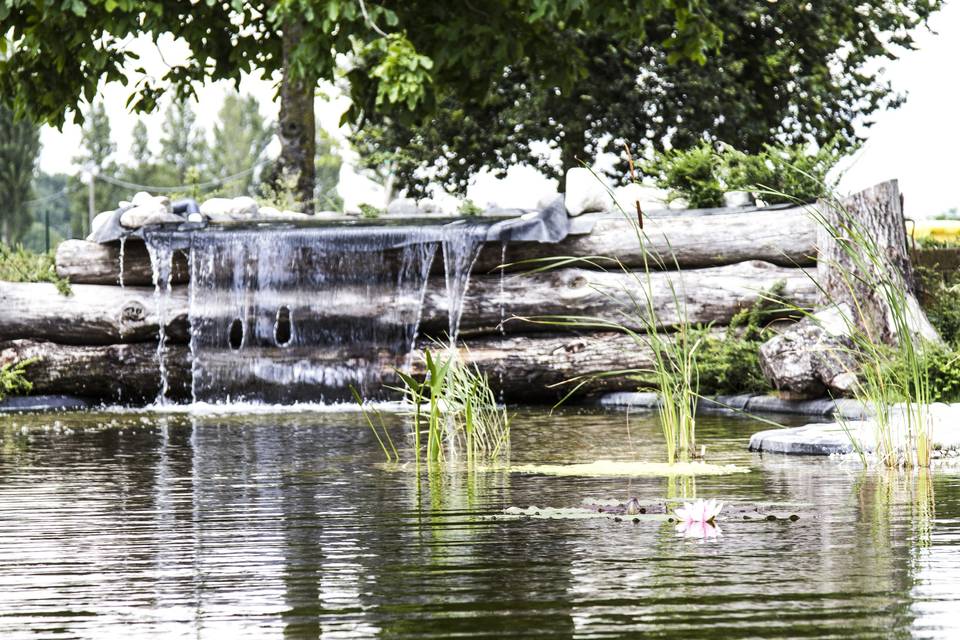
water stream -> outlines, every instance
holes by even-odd
[[[155,230],[145,236],[155,275],[155,297],[160,324],[158,358],[162,389],[157,403],[165,403],[168,386],[164,356],[167,340],[173,251],[186,251],[190,270],[189,309],[192,398],[195,402],[226,403],[244,401],[273,403],[349,401],[352,387],[368,398],[384,397],[384,381],[392,378],[394,369],[409,366],[416,340],[431,268],[439,245],[444,259],[444,275],[451,340],[457,335],[471,270],[486,236],[487,224],[463,222],[442,226],[353,226],[253,229],[209,229],[196,233]]]

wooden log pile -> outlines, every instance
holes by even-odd
[[[635,389],[637,382],[631,375],[589,378],[605,371],[649,367],[651,352],[622,333],[582,326],[566,331],[540,320],[552,316],[589,316],[643,330],[634,317],[637,303],[645,304],[647,290],[665,332],[685,317],[688,322],[720,327],[775,286],[789,303],[812,308],[818,291],[801,267],[815,264],[816,225],[801,208],[708,215],[678,214],[650,219],[642,247],[665,262],[668,270],[644,272],[644,253],[631,225],[617,214],[600,218],[590,234],[570,236],[559,244],[522,243],[484,246],[474,267],[460,325],[464,359],[477,364],[508,399],[553,401],[567,392],[564,380],[587,375],[580,393]],[[73,240],[60,244],[56,259],[58,273],[72,282],[73,296],[62,297],[51,284],[0,283],[0,365],[26,358],[38,358],[27,370],[37,393],[66,393],[117,402],[154,398],[160,385],[157,352],[159,321],[149,257],[142,242],[128,240],[123,249],[123,284],[120,288],[120,247]],[[180,254],[174,256],[173,287],[165,310],[167,343],[164,359],[173,398],[189,395],[190,368],[187,283],[189,278],[186,257]],[[449,318],[441,264],[428,283],[421,316],[421,348],[446,333]],[[511,263],[564,256],[609,256],[620,261],[604,270],[589,262],[528,274],[517,264],[501,279],[503,256]],[[357,294],[366,304],[294,314],[303,323],[384,313],[366,291]],[[293,299],[308,300],[311,296],[292,291]]]

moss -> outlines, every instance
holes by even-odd
[[[13,248],[0,244],[0,280],[11,282],[48,282],[53,284],[62,295],[68,295],[72,294],[68,280],[57,275],[53,253],[33,253],[20,246]]]

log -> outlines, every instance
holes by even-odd
[[[38,360],[26,367],[25,375],[33,386],[32,392],[38,394],[63,394],[91,398],[113,403],[150,402],[157,398],[161,383],[156,344],[148,343],[93,346],[65,345],[33,340],[16,340],[0,344],[0,366],[34,358]],[[167,372],[169,389],[167,396],[175,401],[189,399],[191,374],[188,349],[183,346],[169,346],[164,361]]]
[[[661,328],[678,325],[685,318],[689,324],[726,324],[739,311],[749,307],[779,283],[783,284],[782,298],[797,306],[810,308],[817,299],[817,291],[813,281],[800,269],[785,268],[762,262],[754,261],[732,265],[677,272],[652,272],[648,278],[643,272],[595,271],[584,269],[561,269],[533,274],[508,275],[502,282],[498,276],[475,277],[471,279],[464,305],[461,326],[462,335],[490,333],[504,320],[508,332],[556,330],[552,327],[518,320],[524,318],[568,315],[594,317],[616,322],[635,330],[646,330],[643,311],[638,315],[634,301],[645,304],[648,287]],[[426,295],[420,330],[431,335],[442,334],[446,329],[448,300],[443,290],[431,285]]]
[[[60,295],[51,283],[18,283],[0,282],[0,339],[31,338],[69,344],[86,344],[103,345],[157,340],[159,324],[154,289],[145,287],[121,287],[100,285],[74,285],[70,296]],[[188,337],[187,306],[187,292],[185,288],[174,288],[171,292],[170,312],[166,326],[172,342],[186,342]]]
[[[577,376],[585,376],[585,382],[573,397],[583,397],[609,391],[635,390],[639,383],[630,375],[590,378],[605,371],[648,368],[651,364],[651,350],[622,333],[606,332],[586,334],[542,334],[534,337],[497,335],[471,339],[459,350],[465,361],[476,364],[488,377],[492,387],[507,400],[528,403],[540,401],[556,402],[576,386],[564,383]],[[26,374],[37,394],[68,394],[109,402],[151,401],[156,398],[160,385],[156,343],[93,346],[56,344],[44,341],[16,340],[0,344],[0,366],[31,358],[38,360],[27,367]],[[191,374],[189,350],[185,346],[171,345],[166,348],[164,361],[168,376],[168,398],[184,400],[189,398]],[[414,374],[422,374],[419,356],[414,358]],[[435,348],[429,341],[422,340],[417,349]],[[253,357],[265,355],[259,349]]]
[[[565,269],[522,275],[472,277],[464,304],[461,328],[462,336],[498,333],[502,320],[509,333],[555,331],[555,327],[516,319],[563,315],[590,316],[617,322],[634,329],[648,328],[635,315],[632,299],[643,301],[647,283],[645,274]],[[0,318],[0,339],[33,338],[71,344],[112,344],[156,340],[158,327],[157,307],[152,288],[74,285],[72,297],[60,296],[51,284],[0,283],[0,303],[6,311]],[[725,324],[739,311],[752,305],[762,294],[782,282],[784,299],[800,307],[812,307],[818,291],[801,269],[790,269],[757,262],[678,272],[654,272],[648,281],[661,327],[676,326],[682,319],[674,299],[674,289],[678,293],[681,308],[686,307],[686,321],[692,324]],[[404,314],[392,308],[392,291],[372,292],[367,289],[340,293],[343,303],[317,303],[316,292],[296,290],[265,293],[257,298],[263,317],[256,320],[271,323],[282,304],[290,308],[295,327],[310,333],[361,318],[376,318],[387,324],[401,320],[412,321],[416,305],[410,304]],[[420,327],[425,336],[443,337],[448,332],[448,300],[442,279],[431,279],[424,301]],[[166,333],[169,341],[183,343],[189,339],[187,289],[177,286],[172,290],[167,315]],[[227,327],[233,320],[237,309],[225,304],[223,309],[205,307],[203,322],[221,322]]]
[[[892,180],[877,185],[845,199],[841,202],[821,201],[817,202],[818,216],[817,244],[819,251],[817,278],[823,292],[822,305],[848,305],[857,311],[855,320],[873,341],[896,345],[900,333],[886,291],[902,292],[907,329],[913,336],[940,342],[940,337],[925,315],[913,291],[913,271],[908,247],[898,181]]]
[[[753,260],[760,260],[783,266],[807,266],[815,263],[816,224],[803,209],[793,208],[707,215],[679,214],[646,218],[646,249],[673,267],[673,255],[682,269],[724,265]],[[644,257],[631,222],[617,212],[599,218],[590,234],[571,235],[558,244],[522,242],[509,244],[505,255],[501,243],[489,243],[481,250],[473,270],[473,274],[489,274],[502,264],[562,256],[605,256],[619,259],[625,266],[637,268],[644,266]],[[75,284],[119,284],[119,243],[102,244],[81,240],[67,240],[57,248],[56,265],[58,274]],[[131,239],[126,242],[124,256],[124,284],[140,286],[153,284],[149,254],[141,240]],[[175,252],[173,273],[174,283],[185,283],[189,277],[187,258],[180,252]],[[443,274],[442,254],[438,252],[433,267],[433,275]],[[529,268],[519,264],[514,270]]]
[[[816,263],[817,225],[804,208],[790,208],[706,215],[689,213],[645,217],[644,247],[649,253],[660,258],[669,270],[678,265],[682,269],[700,268],[756,260],[787,267],[810,266]],[[626,267],[640,268],[644,267],[644,255],[633,223],[617,211],[600,217],[590,234],[571,235],[556,244],[528,242],[508,244],[505,259],[500,244],[487,244],[482,250],[474,267],[474,274],[492,273],[500,264],[563,256],[602,256],[619,259]],[[647,260],[651,268],[656,268],[655,261]],[[515,268],[530,268],[521,264]]]
[[[58,245],[55,259],[56,269],[59,276],[77,284],[96,284],[117,285],[121,284],[121,242],[114,242],[103,244],[82,240],[67,240]],[[151,286],[153,282],[153,274],[149,254],[143,241],[139,239],[129,239],[123,245],[123,284],[127,286]],[[175,251],[172,265],[172,282],[178,285],[189,281],[189,270],[187,257],[182,251]]]

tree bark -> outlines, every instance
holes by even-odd
[[[648,286],[661,327],[670,327],[683,320],[683,307],[687,323],[724,325],[739,311],[748,307],[781,281],[784,299],[798,306],[812,307],[818,291],[801,269],[789,269],[760,262],[747,262],[728,266],[678,272],[654,272],[648,278],[641,272],[608,272],[579,269],[563,269],[535,274],[515,274],[502,279],[497,275],[472,277],[465,299],[461,324],[462,335],[499,333],[502,321],[508,333],[556,331],[556,327],[517,320],[512,317],[591,316],[642,330],[647,326],[637,319],[634,299],[643,304]],[[158,331],[157,306],[153,288],[74,284],[72,297],[63,297],[48,283],[0,283],[0,304],[6,311],[0,318],[0,338],[35,338],[71,344],[106,344],[155,340]],[[293,289],[271,293],[271,301],[290,308],[298,328],[311,330],[306,322],[328,328],[332,323],[380,317],[387,324],[414,319],[397,316],[403,313],[393,301],[394,290],[373,291],[363,287],[355,292],[342,291],[343,304],[332,306],[313,305],[313,291]],[[421,332],[441,338],[448,329],[448,300],[442,276],[430,279],[421,314]],[[185,287],[174,287],[168,303],[166,333],[171,342],[185,342],[188,337],[188,296]],[[237,309],[225,307],[222,312],[208,309],[206,320],[232,323]],[[269,309],[270,318],[274,318],[277,310]]]
[[[789,209],[695,216],[682,214],[647,216],[645,248],[648,256],[658,257],[672,268],[677,265],[684,269],[720,266],[753,260],[759,260],[786,267],[814,265],[816,260],[817,225],[804,209]],[[501,243],[488,243],[481,251],[473,269],[474,275],[481,276],[496,272],[502,263],[518,263],[508,269],[512,272],[530,270],[534,266],[523,261],[566,256],[605,256],[617,259],[626,267],[643,268],[644,255],[631,223],[618,213],[600,216],[590,234],[571,235],[559,243],[518,242],[508,244],[505,255]],[[119,280],[119,244],[102,245],[82,240],[68,240],[59,245],[56,258],[57,273],[76,284],[117,284]],[[128,240],[125,247],[124,282],[128,285],[153,285],[149,255],[140,240]],[[174,284],[186,282],[189,277],[186,257],[178,251],[174,261]],[[443,275],[442,255],[438,252],[433,271],[436,275]],[[590,270],[590,263],[576,265]],[[607,268],[616,268],[614,264],[604,263]]]
[[[905,317],[908,331],[914,336],[940,342],[939,335],[927,318],[913,292],[913,271],[908,248],[901,200],[897,180],[882,183],[847,198],[839,203],[821,201],[817,204],[821,218],[817,233],[818,259],[818,281],[823,291],[822,303],[828,305],[848,304],[855,312],[855,320],[873,341],[896,345],[900,337],[896,320],[887,291],[902,292]]]
[[[461,357],[487,375],[492,388],[507,401],[536,402],[556,402],[579,386],[571,397],[580,398],[610,391],[635,390],[639,383],[634,375],[604,376],[606,371],[650,368],[652,361],[652,350],[621,333],[604,332],[585,334],[544,334],[537,336],[488,336],[470,339],[460,349]],[[110,402],[152,401],[161,388],[156,343],[92,346],[66,345],[30,340],[16,340],[0,344],[0,366],[31,358],[38,360],[26,368],[26,376],[33,384],[33,393],[74,395]],[[191,378],[190,353],[186,346],[172,345],[165,350],[164,362],[169,385],[168,398],[181,400],[189,399]],[[413,357],[413,375],[423,375],[421,357]],[[434,348],[431,342],[421,341],[417,349]]]
[[[303,35],[305,22],[294,12],[284,20],[282,36],[283,72],[280,88],[279,134],[282,146],[275,179],[282,188],[293,186],[301,212],[314,214],[314,190],[316,179],[315,163],[316,143],[316,130],[314,104],[316,78],[309,70],[299,64],[299,74],[294,71],[294,53]]]

